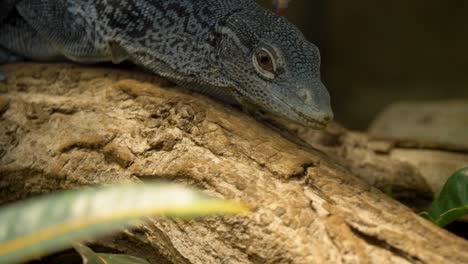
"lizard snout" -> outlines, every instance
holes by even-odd
[[[298,98],[303,105],[302,107],[297,108],[297,110],[301,109],[300,112],[304,115],[313,120],[320,123],[325,124],[329,122],[333,119],[333,113],[330,102],[330,97],[324,85],[320,82],[316,83],[313,88],[311,88],[302,86],[297,88],[297,92],[296,93]]]

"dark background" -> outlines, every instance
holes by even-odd
[[[464,0],[443,0],[409,1],[405,0],[383,1],[359,0],[349,1],[327,0],[292,0],[285,14],[292,23],[299,27],[306,37],[320,48],[322,55],[322,78],[332,97],[332,102],[336,120],[349,128],[358,129],[365,129],[378,112],[393,102],[413,100],[421,101],[468,98],[468,2]],[[272,8],[272,0],[258,0],[262,5]]]

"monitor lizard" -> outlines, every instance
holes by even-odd
[[[254,0],[0,0],[0,63],[24,59],[38,61],[59,61],[68,60],[87,64],[108,61],[115,63],[129,61],[180,85],[242,107],[254,112],[272,114],[309,127],[322,128],[333,118],[329,94],[320,78],[320,54],[317,47],[305,39],[302,33],[284,17],[279,16],[261,7]]]

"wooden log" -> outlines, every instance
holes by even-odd
[[[122,70],[61,64],[9,64],[0,67],[9,77],[0,87],[0,204],[59,189],[74,188],[85,185],[143,181],[157,179],[187,184],[198,187],[213,196],[241,200],[253,206],[253,212],[244,216],[215,216],[191,221],[151,218],[137,229],[95,243],[108,250],[123,252],[145,258],[154,263],[468,263],[468,242],[434,225],[357,177],[328,156],[293,143],[268,127],[236,109],[201,95],[180,89],[151,75]]]

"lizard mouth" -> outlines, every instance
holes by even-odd
[[[308,127],[316,129],[322,129],[326,127],[328,123],[328,121],[320,121],[316,119],[312,118],[293,108],[291,108],[294,112],[307,126]],[[302,125],[304,125],[303,123]]]
[[[267,111],[272,115],[278,118],[282,119],[286,119],[291,122],[295,123],[299,125],[314,129],[320,130],[325,128],[328,124],[328,120],[321,120],[317,118],[307,115],[293,107],[278,96],[274,96],[282,107],[278,105],[276,107],[271,105],[265,107],[271,110]],[[286,112],[281,111],[277,111],[278,108],[283,108],[288,109]],[[256,104],[251,103],[252,106]],[[262,112],[264,111],[259,111]]]
[[[328,122],[329,121],[322,121],[307,115],[300,111],[299,111],[282,100],[278,98],[280,102],[286,106],[290,110],[289,114],[285,114],[284,112],[272,111],[270,111],[270,114],[280,119],[286,119],[290,122],[292,122],[298,125],[303,126],[310,128],[319,130],[323,129],[327,126]]]
[[[314,129],[320,130],[325,128],[331,119],[332,118],[320,118],[320,108],[311,106],[306,106],[312,110],[311,114],[307,114],[296,107],[291,105],[291,103],[284,97],[276,94],[271,91],[270,87],[265,87],[269,92],[270,90],[270,95],[274,97],[279,105],[269,105],[270,111],[274,113],[278,116],[289,120],[299,125],[308,127]],[[277,111],[278,108],[288,109],[285,111]],[[318,114],[316,115],[312,114],[315,112]]]
[[[260,85],[263,89],[269,91],[271,96],[276,99],[276,104],[265,104],[262,106],[265,110],[268,109],[266,112],[268,112],[274,116],[278,117],[282,119],[286,119],[290,121],[299,125],[318,130],[323,129],[326,127],[330,120],[327,119],[323,120],[317,117],[305,114],[304,111],[300,111],[295,107],[289,104],[284,98],[273,93],[270,87],[264,85]],[[245,100],[239,100],[243,96],[241,92],[234,90],[234,94],[237,94],[237,98],[239,102],[243,101],[254,108],[256,108],[259,106],[255,99],[251,97],[250,93],[246,93],[243,95],[249,99]],[[278,111],[278,109],[288,109],[284,111]],[[321,111],[318,109],[314,108],[317,113]]]
[[[277,99],[289,109],[290,109],[295,117],[293,118],[289,117],[290,120],[300,125],[315,129],[323,129],[326,127],[330,120],[322,120],[303,113],[305,112],[300,111],[295,107],[292,106],[287,102],[281,98],[280,99],[277,95],[276,97]],[[314,108],[318,113],[319,111],[320,110]]]

